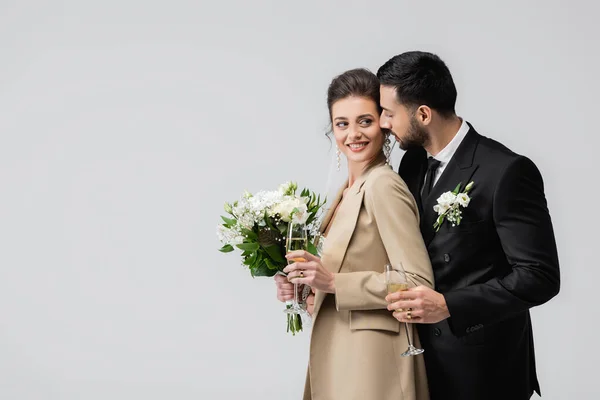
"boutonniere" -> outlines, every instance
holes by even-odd
[[[437,200],[437,204],[432,209],[439,215],[433,226],[437,233],[445,219],[451,222],[453,226],[459,225],[462,217],[461,207],[466,208],[469,204],[471,199],[467,193],[472,189],[474,182],[472,181],[463,189],[465,190],[459,192],[461,184],[460,182],[454,190],[443,193]]]

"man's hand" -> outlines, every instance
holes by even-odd
[[[450,315],[443,295],[425,286],[420,286],[404,291],[394,292],[386,296],[386,301],[389,303],[387,307],[389,311],[402,309],[404,311],[394,311],[393,316],[401,322],[418,323],[433,324],[448,318]]]

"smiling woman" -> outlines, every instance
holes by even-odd
[[[375,75],[364,69],[355,69],[346,72],[333,80],[328,91],[328,104],[329,112],[332,123],[332,129],[338,149],[338,155],[341,153],[345,155],[348,161],[349,177],[349,187],[353,184],[354,180],[369,166],[389,157],[389,132],[383,131],[380,127],[379,120],[382,109],[379,105],[379,83]]]
[[[333,79],[328,91],[328,107],[339,158],[343,154],[348,161],[348,179],[338,192],[321,224],[321,232],[326,237],[320,257],[301,251],[291,252],[285,256],[289,259],[303,258],[286,267],[287,278],[276,276],[279,300],[285,301],[295,290],[287,280],[312,287],[314,298],[307,299],[307,304],[312,304],[313,323],[308,373],[303,400],[340,400],[344,399],[415,400],[429,399],[423,356],[402,357],[402,351],[408,347],[408,332],[419,347],[418,333],[411,327],[401,330],[398,322],[387,309],[384,267],[387,263],[402,264],[407,273],[409,286],[433,286],[433,274],[427,251],[419,230],[417,205],[406,185],[387,163],[389,134],[380,128],[379,83],[375,75],[363,68],[348,71]]]
[[[333,131],[338,148],[348,159],[352,179],[369,164],[382,157],[384,136],[379,125],[379,114],[375,103],[370,99],[363,97],[351,96],[337,101],[332,107],[333,123]]]

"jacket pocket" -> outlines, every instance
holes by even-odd
[[[486,229],[488,221],[484,220],[476,221],[472,222],[467,220],[467,221],[463,220],[459,225],[453,226],[447,221],[443,222],[448,225],[448,233],[463,233],[468,232],[479,233]]]
[[[349,312],[350,330],[380,330],[398,333],[400,332],[400,322],[393,317],[390,311],[384,309],[380,310],[355,310]]]
[[[460,341],[464,344],[470,346],[480,346],[485,344],[486,335],[485,332],[486,327],[483,327],[470,333],[460,338]]]

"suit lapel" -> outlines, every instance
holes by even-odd
[[[474,156],[479,140],[479,135],[470,125],[470,129],[446,167],[430,194],[423,202],[424,208],[421,221],[421,230],[426,245],[429,246],[436,233],[433,226],[438,216],[433,208],[437,203],[437,199],[445,192],[454,190],[458,183],[461,183],[461,191],[471,179],[478,166],[474,161]]]
[[[424,180],[425,175],[427,168],[427,156],[426,151],[420,147],[407,151],[403,157],[406,157],[405,164],[401,166],[401,170],[399,170],[400,175],[407,185],[417,204],[421,215],[423,214],[423,205],[421,199],[420,193]]]

